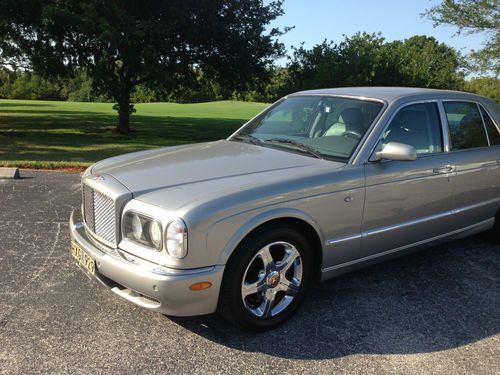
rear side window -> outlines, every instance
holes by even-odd
[[[495,124],[492,120],[491,118],[482,106],[480,106],[481,111],[488,134],[489,139],[491,145],[500,145],[500,130]]]
[[[485,130],[478,107],[475,103],[467,102],[443,102],[449,127],[452,146],[452,150],[461,150],[488,146]]]
[[[433,101],[428,103],[421,103],[407,106],[399,110],[382,136],[382,141],[384,145],[390,142],[396,142],[410,145],[415,147],[418,155],[438,153],[443,151],[443,144],[440,119],[439,118],[437,106]]]

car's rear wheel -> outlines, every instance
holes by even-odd
[[[296,310],[303,299],[310,282],[313,269],[313,261],[310,246],[306,238],[293,227],[286,225],[280,225],[260,229],[253,233],[240,244],[226,266],[219,302],[219,311],[226,319],[243,328],[253,330],[265,330],[273,328],[287,320]]]

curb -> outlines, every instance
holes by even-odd
[[[0,179],[18,179],[20,178],[19,169],[17,168],[0,167]]]

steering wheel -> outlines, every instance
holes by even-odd
[[[358,132],[351,130],[347,130],[342,133],[341,136],[349,137],[357,139],[361,139],[362,137],[362,135]]]

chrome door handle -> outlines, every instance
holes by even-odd
[[[446,166],[433,169],[433,172],[437,174],[445,174],[453,172],[455,169],[455,167],[450,165],[448,165]]]

